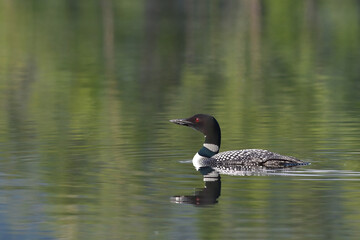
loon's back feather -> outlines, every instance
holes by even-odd
[[[221,152],[211,157],[211,158],[215,159],[217,164],[240,165],[245,165],[249,166],[254,165],[258,166],[261,165],[269,167],[277,167],[301,165],[304,165],[304,162],[293,157],[281,155],[267,150],[257,149],[245,149],[243,150],[235,150],[231,151]]]

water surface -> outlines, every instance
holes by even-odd
[[[0,239],[299,239],[358,239],[360,219],[360,94],[360,48],[359,1],[215,1],[209,2],[175,1],[46,1],[40,0],[18,1],[2,0],[0,7]],[[309,161],[311,165],[295,169],[248,176],[221,175],[221,194],[213,205],[174,204],[170,197],[178,195],[194,195],[194,190],[204,188],[203,176],[197,172],[189,161],[202,144],[203,138],[200,133],[169,123],[169,119],[188,117],[196,113],[207,113],[216,116],[222,129],[222,151],[245,148],[263,148]]]

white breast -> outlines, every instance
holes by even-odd
[[[202,156],[197,153],[196,152],[195,156],[194,156],[192,161],[193,165],[196,169],[197,170],[201,167],[205,166],[205,163],[208,158]]]

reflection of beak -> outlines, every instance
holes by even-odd
[[[189,127],[193,126],[193,123],[189,121],[188,121],[185,119],[172,119],[174,120],[169,120],[170,122],[180,125],[187,126],[191,126]]]

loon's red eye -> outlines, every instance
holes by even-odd
[[[195,122],[197,123],[201,121],[200,120],[199,118],[195,118]]]

